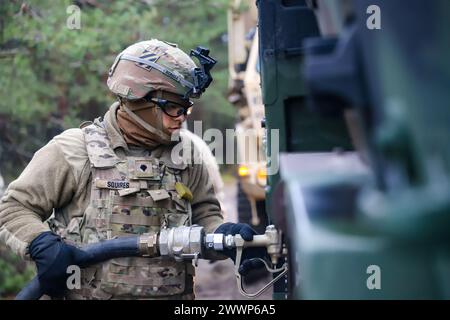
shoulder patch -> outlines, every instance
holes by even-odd
[[[84,139],[87,152],[90,161],[93,166],[99,168],[103,168],[114,167],[120,160],[116,155],[110,146],[110,141],[107,134],[105,128],[92,124],[81,129],[84,135]]]

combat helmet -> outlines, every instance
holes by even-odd
[[[143,98],[149,93],[155,91],[164,91],[174,93],[181,96],[185,99],[194,98],[199,98],[212,81],[210,70],[217,61],[209,57],[209,50],[202,47],[198,47],[189,54],[199,59],[201,67],[197,67],[191,57],[185,53],[174,44],[154,39],[146,41],[138,42],[128,47],[118,55],[110,69],[107,84],[109,89],[119,97],[129,100],[135,100]]]

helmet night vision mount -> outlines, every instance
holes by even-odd
[[[214,59],[209,56],[210,50],[204,47],[198,46],[197,45],[196,49],[192,49],[189,55],[198,59],[201,66],[200,68],[195,68],[192,70],[192,74],[194,81],[193,88],[187,92],[186,96],[195,96],[199,95],[204,92],[207,87],[209,86],[213,79],[210,73],[210,71],[218,61]]]

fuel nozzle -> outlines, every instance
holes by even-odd
[[[261,235],[255,235],[252,241],[244,241],[240,235],[236,235],[212,234],[207,234],[205,238],[205,245],[206,249],[212,249],[216,251],[221,251],[225,248],[231,249],[238,247],[246,248],[247,247],[265,247],[271,259],[272,264],[276,265],[282,254],[282,244],[281,233],[276,229],[274,225],[268,225],[266,229],[265,233]]]

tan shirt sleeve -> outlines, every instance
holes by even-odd
[[[19,177],[9,185],[0,202],[0,239],[18,255],[26,257],[28,244],[41,233],[49,230],[48,224],[42,222],[49,218],[54,208],[58,208],[69,202],[76,191],[77,181],[75,175],[77,174],[67,160],[58,141],[58,136],[37,152]]]
[[[192,210],[192,223],[197,224],[204,227],[206,233],[213,233],[224,221],[221,211],[220,205],[215,194],[212,182],[210,178],[205,164],[192,165],[189,175],[189,182],[188,186],[193,193]],[[203,258],[213,260],[219,260],[226,259],[227,257],[218,253],[212,252],[207,252]]]
[[[218,226],[224,222],[220,206],[215,193],[211,179],[210,180],[206,166],[204,165],[193,165],[189,177],[189,187],[193,194],[192,209],[192,223],[201,225],[205,228],[205,232],[212,233]]]
[[[186,130],[182,130],[182,137],[184,141],[191,145],[191,160],[200,159],[199,163],[194,161],[188,168],[188,177],[186,178],[187,184],[193,195],[193,200],[191,204],[192,208],[192,223],[200,225],[204,227],[206,233],[213,233],[224,221],[221,208],[214,188],[213,179],[210,175],[210,170],[208,170],[208,159],[215,161],[214,157],[210,152],[207,145],[197,136],[193,133]],[[203,155],[207,152],[201,148],[206,148],[210,154]]]

